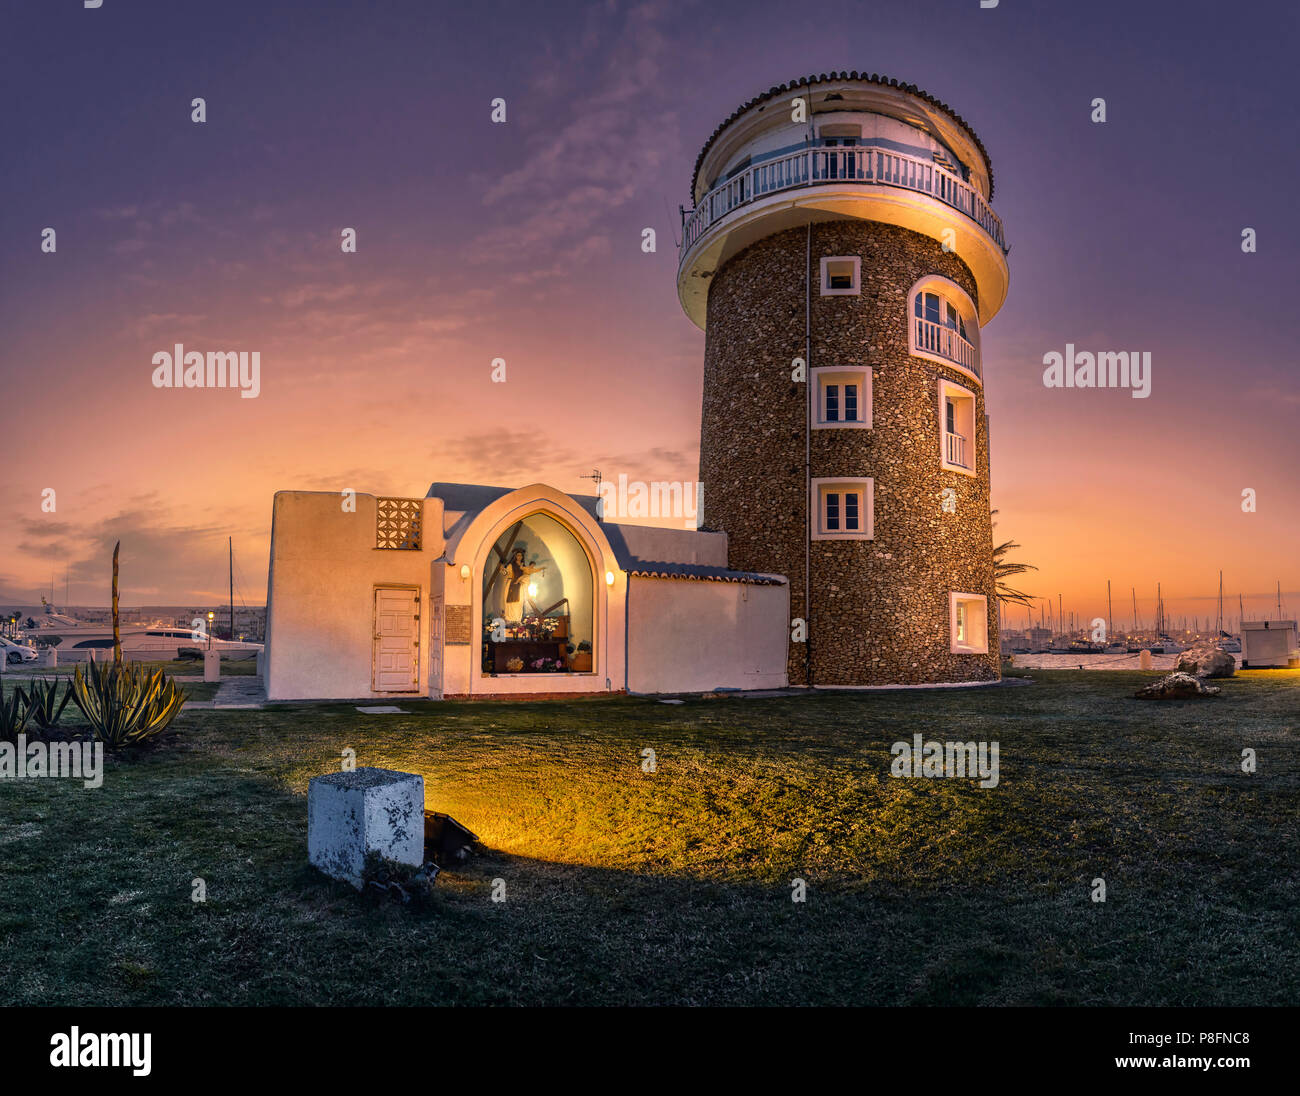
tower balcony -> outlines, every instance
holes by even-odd
[[[708,279],[727,259],[763,236],[813,221],[846,217],[873,220],[912,229],[949,244],[971,269],[979,287],[980,324],[996,313],[1005,298],[1009,277],[1003,224],[979,190],[959,176],[926,159],[873,146],[810,147],[754,163],[705,193],[691,212],[684,214],[678,278],[679,296],[688,315],[700,328],[705,326]],[[953,346],[952,355],[957,361],[965,349]]]
[[[945,325],[920,318],[913,318],[915,346],[919,349],[943,358],[963,368],[977,378],[982,379],[978,354],[974,346],[956,330]]]

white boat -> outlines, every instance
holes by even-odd
[[[220,650],[222,658],[255,657],[263,648],[263,644],[243,641],[231,641],[208,636],[205,628],[191,629],[156,622],[152,624],[123,626],[120,631],[123,658],[129,661],[168,661],[176,659],[180,648]],[[59,642],[55,645],[60,663],[111,659],[114,643],[111,625],[87,624],[59,614],[49,614],[42,619],[37,627],[25,630],[24,637],[40,646],[50,646],[48,641],[57,637]]]

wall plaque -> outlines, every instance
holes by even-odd
[[[445,644],[450,645],[470,645],[473,640],[471,621],[471,606],[463,606],[447,605],[445,609]]]

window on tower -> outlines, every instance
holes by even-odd
[[[987,598],[983,595],[955,592],[950,594],[950,653],[962,653],[983,654],[988,653],[988,625]]]
[[[812,480],[812,503],[814,514],[812,538],[816,540],[843,539],[871,539],[873,535],[874,513],[874,487],[872,479],[826,478]]]
[[[872,419],[872,371],[868,368],[823,367],[812,369],[814,406],[813,425],[814,429],[835,428],[870,428]]]
[[[949,279],[934,275],[920,280],[913,288],[911,295],[911,315],[909,325],[909,350],[912,354],[956,366],[978,379],[981,375],[978,345],[978,322],[974,304],[963,290]]]
[[[842,256],[840,257],[823,257],[820,262],[821,274],[821,296],[848,295],[860,295],[860,270],[861,258],[857,256]]]
[[[939,408],[940,464],[943,469],[971,475],[976,474],[976,419],[977,407],[975,393],[969,389],[941,378],[937,383]]]

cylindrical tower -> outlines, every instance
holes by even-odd
[[[979,333],[1005,299],[1009,275],[1001,223],[989,205],[993,190],[989,157],[962,117],[917,88],[868,73],[812,76],[771,90],[744,104],[712,134],[698,158],[692,182],[693,210],[685,216],[677,291],[687,315],[706,331],[701,451],[705,527],[728,532],[731,567],[784,574],[790,579],[792,626],[789,672],[791,684],[854,686],[982,681],[1000,676],[989,498],[989,450]]]

